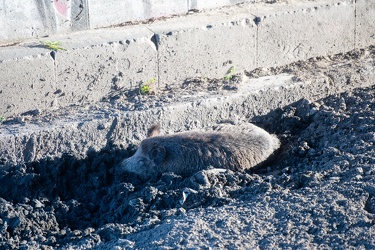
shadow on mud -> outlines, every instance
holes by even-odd
[[[268,175],[279,176],[279,184],[298,189],[305,184],[297,181],[283,181],[283,176],[286,172],[285,167],[301,160],[307,153],[305,142],[299,140],[299,134],[308,127],[319,109],[307,100],[303,99],[284,108],[273,111],[266,115],[253,118],[251,122],[278,136],[282,143],[282,149],[272,158],[260,167],[245,172],[237,173],[230,171],[222,172],[212,169],[199,172],[188,178],[183,178],[172,173],[166,173],[143,184],[131,175],[117,176],[115,166],[123,159],[135,153],[134,147],[127,150],[109,149],[90,153],[84,160],[78,160],[71,156],[66,155],[60,159],[50,160],[0,170],[0,218],[3,224],[0,228],[0,245],[6,248],[18,247],[28,242],[36,242],[37,245],[60,246],[89,235],[96,235],[98,241],[110,240],[117,230],[119,235],[136,231],[142,228],[152,226],[171,214],[177,214],[184,210],[198,207],[217,206],[227,203],[234,199],[260,195],[272,188],[270,182],[266,181]],[[121,224],[120,228],[108,226]]]

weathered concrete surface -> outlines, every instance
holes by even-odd
[[[49,110],[89,102],[99,101],[110,93],[121,89],[138,91],[139,85],[156,78],[155,87],[161,89],[168,86],[179,86],[188,78],[198,77],[221,78],[233,67],[235,72],[249,71],[257,67],[281,65],[311,57],[344,52],[373,43],[374,4],[363,1],[350,1],[320,0],[318,1],[295,1],[270,4],[245,4],[159,21],[153,23],[74,33],[69,35],[51,37],[47,40],[61,41],[66,51],[53,52],[40,46],[39,42],[34,40],[8,47],[0,47],[0,75],[2,90],[0,94],[0,115],[7,117],[36,109]],[[191,5],[202,3],[192,1]]]
[[[18,0],[13,1],[2,1],[0,4],[0,44],[6,43],[10,43],[27,39],[54,34],[61,34],[74,31],[88,29],[88,5],[86,0],[75,1],[63,0],[58,1],[40,0],[30,1],[26,2]]]
[[[58,102],[62,104],[56,103],[57,106],[64,106],[67,104],[73,104],[86,101],[88,102],[99,101],[102,95],[101,93],[108,93],[112,87],[111,80],[116,73],[114,54],[112,46],[109,44],[101,44],[103,45],[94,46],[77,50],[71,50],[64,53],[56,53],[56,81],[58,86],[56,92],[59,92]]]
[[[218,1],[188,0],[167,1],[145,0],[141,1],[123,0],[113,0],[109,1],[93,0],[42,0],[24,1],[17,0],[13,1],[2,1],[0,4],[0,44],[12,43],[27,39],[34,38],[56,34],[64,34],[82,30],[87,30],[117,25],[128,22],[140,21],[165,16],[169,16],[186,13],[190,10],[201,10],[209,8],[216,8],[228,5],[233,5],[242,2],[254,3],[257,2],[275,2],[272,0],[222,0]]]
[[[215,77],[219,78],[224,77],[232,66],[238,72],[248,69],[252,69],[256,67],[257,28],[252,19],[251,15],[237,12],[238,16],[231,15],[227,17],[220,14],[214,14],[204,18],[184,17],[177,20],[169,20],[162,24],[151,25],[150,29],[155,32],[158,36],[159,82],[161,88],[165,85],[178,84],[190,77],[194,77],[198,76],[211,78]]]
[[[148,29],[141,27],[125,27],[121,29],[109,29],[102,31],[93,31],[73,34],[59,38],[65,51],[50,51],[42,48],[36,41],[13,47],[5,47],[1,49],[0,69],[1,99],[0,111],[1,115],[6,117],[36,109],[49,110],[83,103],[99,101],[113,89],[133,89],[138,86],[138,82],[144,82],[157,76],[157,53],[155,45],[152,41],[153,33]]]
[[[50,109],[55,98],[53,93],[55,92],[55,77],[53,61],[49,53],[43,53],[38,55],[25,57],[20,60],[16,59],[7,60],[0,63],[0,80],[1,88],[0,93],[1,99],[1,112],[2,116],[8,116],[14,114],[15,112],[23,112],[35,109]]]
[[[356,47],[359,48],[375,44],[375,1],[357,0],[356,3],[356,34],[355,32],[356,38]]]
[[[238,71],[260,67],[264,67],[284,65],[297,60],[305,60],[312,57],[338,53],[354,49],[355,25],[355,5],[350,1],[340,1],[329,1],[307,2],[293,2],[289,5],[277,4],[242,5],[235,8],[224,9],[210,12],[207,16],[190,16],[182,17],[176,20],[168,20],[163,24],[156,23],[148,27],[158,35],[158,45],[160,85],[178,83],[183,81],[187,78],[195,76],[214,77],[223,77],[232,66]]]
[[[167,1],[169,0],[157,1],[130,1],[114,0],[105,2],[92,0],[90,3],[90,16],[97,17],[90,20],[90,28],[108,27],[109,26],[127,22],[143,20],[157,17],[173,15],[174,14],[183,14],[188,12],[187,0]]]
[[[236,91],[224,91],[212,94],[207,94],[199,97],[192,95],[189,101],[184,100],[183,89],[176,88],[174,93],[182,95],[178,98],[184,101],[160,104],[153,101],[156,97],[150,96],[142,101],[142,96],[137,96],[145,106],[142,110],[127,110],[125,106],[116,108],[111,104],[105,103],[80,107],[72,107],[53,112],[48,112],[34,117],[25,115],[15,120],[6,122],[0,129],[0,162],[4,165],[13,165],[60,157],[66,153],[80,159],[92,151],[96,152],[103,148],[110,147],[126,148],[132,144],[136,144],[145,137],[147,128],[154,123],[158,123],[167,131],[173,132],[209,126],[221,121],[229,119],[234,120],[263,115],[277,108],[282,107],[303,98],[314,100],[324,97],[330,94],[338,93],[358,87],[371,86],[375,81],[375,69],[374,58],[363,52],[365,59],[354,62],[333,62],[334,68],[327,71],[319,70],[311,71],[307,65],[301,65],[301,69],[307,69],[303,73],[295,75],[285,74],[250,79],[239,85]],[[168,91],[157,95],[167,95],[174,94]],[[279,71],[291,71],[287,66]]]
[[[280,12],[279,6],[275,5],[265,6],[260,10],[255,13],[259,22],[258,35],[258,53],[257,57],[258,61],[257,65],[263,67],[278,65],[283,65],[298,60],[305,60],[312,57],[338,53],[354,49],[355,23],[355,5],[349,1],[343,1],[332,4],[316,3],[311,4],[301,3],[293,5],[294,10]]]

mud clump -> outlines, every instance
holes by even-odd
[[[125,158],[133,154],[135,150],[116,149],[110,148],[90,154],[83,161],[67,155],[57,160],[51,160],[9,168],[0,168],[0,249],[45,249],[88,248],[105,249],[118,247],[132,249],[208,247],[219,248],[250,248],[254,247],[269,248],[375,248],[375,242],[375,87],[352,91],[313,102],[304,99],[263,116],[252,118],[251,122],[278,136],[282,143],[282,148],[278,155],[261,168],[238,172],[227,170],[210,169],[199,171],[187,178],[171,173],[166,173],[145,183],[131,175],[115,176],[115,167]]]

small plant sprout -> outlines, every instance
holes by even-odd
[[[40,41],[41,44],[45,47],[52,50],[56,51],[61,50],[66,51],[66,49],[61,47],[60,48],[61,42],[57,41]]]
[[[227,72],[225,76],[224,75],[224,79],[228,81],[231,80],[235,73],[235,68],[233,65]]]
[[[5,121],[5,117],[4,116],[0,116],[0,123],[1,123]]]
[[[146,84],[142,86],[141,89],[141,94],[149,94],[151,89],[149,85]]]
[[[146,95],[148,94],[152,94],[152,85],[156,82],[155,78],[153,78],[148,80],[147,79],[146,83],[142,84],[140,88],[141,95],[142,94]]]

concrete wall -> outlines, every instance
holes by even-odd
[[[52,34],[63,33],[86,29],[89,27],[87,0],[75,0],[71,1],[67,0],[35,0],[27,1],[15,0],[13,1],[4,1],[0,2],[0,43],[9,43],[26,39],[44,36]]]
[[[356,31],[355,35],[356,35],[355,43],[356,47],[360,48],[371,44],[375,44],[375,1],[361,0],[356,0]]]
[[[0,115],[6,117],[37,109],[54,109],[78,104],[98,102],[116,89],[135,90],[141,83],[154,78],[157,79],[157,88],[168,86],[178,86],[188,78],[199,77],[222,78],[233,65],[237,72],[256,68],[282,65],[316,56],[321,56],[350,51],[350,50],[375,44],[375,5],[372,1],[360,0],[318,0],[314,1],[293,1],[271,4],[246,4],[182,16],[148,24],[76,32],[65,35],[51,36],[45,39],[61,41],[66,51],[54,52],[42,47],[36,39],[12,46],[0,47]],[[78,24],[64,28],[81,28]],[[196,1],[197,7],[202,2]],[[60,25],[67,25],[60,20]],[[60,11],[67,15],[68,11]]]
[[[75,31],[93,29],[116,25],[127,22],[144,20],[148,19],[187,13],[190,10],[196,9],[199,10],[236,4],[240,2],[275,2],[268,0],[217,0],[213,1],[199,0],[143,0],[139,1],[129,0],[112,0],[108,1],[96,0],[35,0],[27,1],[16,0],[12,1],[0,1],[0,44],[5,44],[19,41],[26,39],[40,37],[55,34],[61,34]]]

